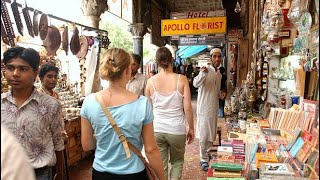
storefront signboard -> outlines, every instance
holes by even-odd
[[[212,34],[225,34],[226,32],[226,24],[227,26],[226,19],[227,21],[226,16],[222,16],[224,17],[201,18],[181,19],[167,19],[161,20],[161,36],[165,36],[184,35],[191,35]]]
[[[219,46],[224,42],[224,38],[216,38],[208,36],[199,36],[195,37],[179,37],[179,46],[188,46],[205,45]]]

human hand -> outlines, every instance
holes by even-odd
[[[195,135],[194,134],[194,130],[188,130],[187,135],[187,144],[191,144],[194,140]]]
[[[200,69],[201,71],[207,73],[208,71],[208,70],[206,66],[202,66]]]

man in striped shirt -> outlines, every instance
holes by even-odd
[[[140,67],[141,62],[141,58],[139,55],[135,54],[131,54],[133,61],[133,62],[131,65],[132,72],[131,73],[131,78],[128,83],[127,85],[127,89],[130,91],[139,95],[144,95],[144,93],[146,85],[147,80],[146,76],[138,72],[138,70]]]

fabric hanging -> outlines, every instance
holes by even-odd
[[[99,42],[95,37],[94,39],[94,43],[91,47],[86,56],[85,66],[86,70],[85,75],[86,79],[85,84],[85,95],[87,95],[91,93],[92,91],[92,87],[94,79],[95,70],[97,65],[97,61],[99,50]]]

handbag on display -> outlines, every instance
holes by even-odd
[[[117,134],[125,149],[125,151],[128,159],[130,157],[130,153],[129,149],[130,149],[141,159],[145,166],[145,167],[148,177],[149,180],[155,180],[159,179],[154,171],[151,166],[142,155],[140,151],[132,144],[128,141],[128,140],[121,132],[120,128],[118,127],[111,114],[105,105],[103,101],[100,93],[96,93],[96,98],[103,110],[104,111],[106,116],[114,130]]]

